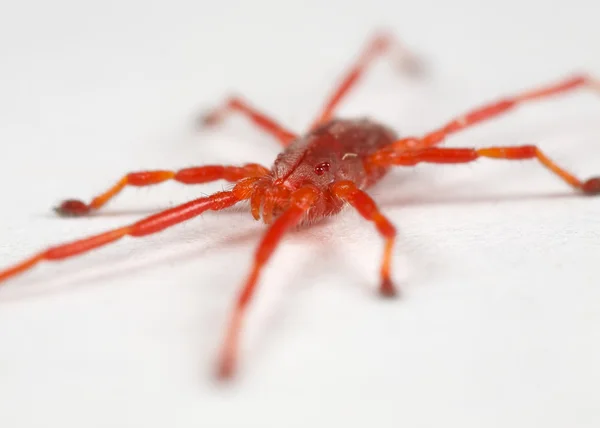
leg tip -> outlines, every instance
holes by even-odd
[[[59,216],[66,217],[84,216],[90,212],[90,207],[82,201],[78,200],[66,200],[58,206],[53,209]]]
[[[235,371],[234,362],[230,359],[224,359],[219,363],[216,374],[217,380],[222,381],[230,381],[234,377]]]
[[[394,38],[393,34],[387,30],[381,30],[375,34],[373,39],[372,46],[373,50],[379,53],[384,51],[390,47]]]
[[[399,297],[399,293],[397,289],[389,278],[383,280],[380,287],[380,294],[382,297],[389,298],[394,298]]]
[[[411,54],[406,54],[398,58],[397,59],[397,64],[396,64],[398,71],[408,75],[413,78],[422,78],[427,77],[429,69],[428,65],[424,59],[420,57],[417,57]]]
[[[600,194],[600,177],[594,177],[590,179],[589,179],[583,183],[581,188],[583,192],[587,195],[596,195]]]
[[[221,121],[221,117],[217,112],[213,111],[209,111],[203,114],[198,117],[197,124],[199,129],[205,128],[212,127],[216,125]]]

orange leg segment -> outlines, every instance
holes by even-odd
[[[327,122],[332,119],[336,108],[342,100],[356,85],[367,69],[373,62],[376,58],[393,49],[397,56],[400,65],[412,72],[419,71],[420,64],[416,57],[411,53],[398,41],[389,34],[382,33],[375,36],[368,44],[356,62],[350,69],[327,101],[318,117],[312,125],[313,129],[323,123]]]
[[[318,190],[311,187],[304,187],[291,194],[291,207],[274,220],[267,231],[257,249],[251,271],[240,293],[229,324],[219,361],[218,370],[218,376],[223,379],[231,377],[234,373],[237,361],[239,338],[242,328],[244,315],[255,292],[258,279],[262,270],[286,232],[300,223],[304,215],[318,198]]]
[[[220,123],[230,112],[238,112],[248,117],[253,123],[264,131],[274,136],[284,147],[297,138],[296,134],[286,129],[281,125],[276,122],[250,105],[239,97],[231,97],[220,107],[213,110],[201,117],[201,121],[204,126],[212,126]]]
[[[385,246],[381,271],[381,280],[380,293],[387,297],[395,296],[397,293],[390,276],[391,268],[392,252],[396,234],[396,230],[392,223],[381,213],[375,203],[369,195],[356,187],[354,183],[350,181],[343,181],[333,184],[332,189],[333,194],[351,204],[359,213],[363,218],[374,223],[378,231],[385,240]]]
[[[155,185],[168,180],[173,180],[185,184],[201,184],[222,179],[231,182],[235,182],[243,178],[264,176],[269,172],[267,168],[257,164],[247,164],[240,167],[236,166],[209,165],[207,166],[186,168],[178,171],[146,171],[129,173],[122,178],[113,186],[103,193],[97,196],[88,204],[78,200],[66,200],[54,209],[59,215],[68,216],[80,216],[102,207],[119,193],[127,186],[141,187]]]
[[[75,241],[46,249],[16,265],[0,271],[0,282],[30,269],[42,261],[56,261],[76,256],[116,241],[125,236],[140,237],[160,232],[169,227],[183,222],[199,215],[208,210],[220,210],[231,206],[244,199],[249,199],[255,180],[251,178],[241,182],[231,191],[216,193],[210,196],[197,199],[150,216],[127,226]]]
[[[378,165],[388,165],[411,166],[421,163],[465,163],[472,162],[481,157],[509,160],[517,160],[536,159],[550,171],[556,175],[573,188],[589,195],[595,195],[600,193],[600,177],[595,177],[582,181],[555,163],[549,158],[537,147],[533,145],[502,147],[494,147],[477,149],[471,148],[428,148],[396,152],[392,151],[382,152],[368,160]]]

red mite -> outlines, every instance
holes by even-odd
[[[395,296],[396,290],[390,276],[392,255],[396,229],[364,190],[380,180],[392,166],[411,167],[421,162],[451,164],[474,162],[481,157],[508,160],[535,159],[571,187],[583,194],[591,195],[600,194],[600,176],[582,181],[557,165],[534,145],[480,148],[437,148],[448,136],[507,112],[524,103],[544,99],[584,87],[600,92],[600,82],[583,75],[493,102],[471,111],[423,136],[400,138],[389,128],[367,119],[335,119],[334,112],[340,102],[356,84],[372,61],[386,52],[397,54],[401,64],[411,71],[417,70],[415,58],[388,34],[382,33],[375,36],[333,93],[308,132],[301,136],[283,127],[239,98],[230,98],[226,103],[203,118],[204,125],[216,124],[233,111],[246,116],[257,126],[277,139],[284,148],[270,169],[257,164],[237,166],[214,165],[188,168],[177,171],[148,171],[128,173],[106,192],[94,198],[89,204],[76,200],[65,201],[55,210],[62,216],[81,216],[100,208],[127,186],[150,186],[172,179],[184,184],[199,184],[219,180],[235,183],[232,189],[194,200],[150,216],[127,226],[76,241],[48,248],[18,264],[0,272],[0,282],[29,269],[40,262],[63,260],[119,240],[124,236],[139,237],[155,233],[199,215],[208,210],[222,210],[249,199],[252,216],[269,226],[255,254],[252,268],[235,304],[218,362],[218,377],[227,379],[233,375],[236,365],[239,338],[245,314],[262,270],[287,230],[336,214],[348,203],[363,217],[374,224],[385,243],[380,273],[381,278],[380,293],[385,296]]]

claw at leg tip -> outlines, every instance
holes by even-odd
[[[600,177],[594,177],[589,179],[583,183],[581,189],[585,194],[590,195],[596,195],[600,194]]]
[[[232,379],[234,375],[234,363],[230,360],[222,360],[219,364],[216,376],[219,381],[228,381]]]
[[[198,117],[197,124],[199,128],[211,127],[217,124],[218,123],[220,118],[219,115],[212,111],[210,111],[203,114],[202,114]]]
[[[400,58],[397,65],[398,69],[403,72],[414,78],[419,78],[426,77],[428,73],[428,69],[427,65],[423,59],[411,56],[409,57]]]
[[[83,202],[79,200],[67,200],[62,202],[59,206],[55,207],[54,210],[57,214],[64,217],[75,216],[80,216],[88,214],[90,210],[89,206]]]
[[[390,298],[399,297],[399,293],[397,289],[389,278],[385,279],[384,279],[382,283],[380,289],[380,295],[386,298]]]

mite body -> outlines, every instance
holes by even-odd
[[[269,175],[260,184],[266,186],[268,194],[278,195],[273,210],[277,215],[289,207],[289,193],[297,190],[306,185],[312,186],[319,190],[319,196],[307,213],[305,220],[312,221],[338,213],[344,206],[343,201],[332,194],[332,183],[342,181],[351,181],[360,189],[364,189],[376,183],[389,170],[388,166],[369,166],[364,161],[369,155],[397,140],[396,134],[388,128],[367,119],[358,119],[354,120],[333,120],[322,125],[305,135],[293,141],[276,159]],[[266,218],[263,214],[264,223],[270,223],[271,217],[267,203]]]
[[[155,214],[126,226],[72,242],[47,248],[25,260],[0,272],[0,282],[30,269],[40,262],[63,260],[117,241],[126,236],[140,237],[158,232],[199,215],[208,210],[221,210],[248,200],[253,217],[269,225],[254,255],[252,267],[235,303],[218,362],[218,377],[229,378],[235,371],[239,338],[246,310],[256,289],[261,271],[288,229],[336,214],[348,203],[365,219],[373,224],[385,242],[380,271],[380,294],[393,297],[397,292],[391,278],[391,264],[396,230],[364,190],[379,181],[391,167],[411,167],[419,163],[468,163],[483,158],[506,160],[536,160],[575,190],[586,195],[600,194],[600,177],[581,180],[556,164],[535,145],[478,148],[444,148],[439,146],[449,136],[477,124],[502,115],[525,103],[542,100],[583,87],[600,93],[600,82],[585,75],[577,75],[559,82],[485,104],[458,117],[422,136],[400,138],[389,128],[367,119],[345,120],[335,118],[335,108],[356,84],[374,59],[387,52],[393,53],[403,69],[412,72],[420,70],[416,58],[388,34],[380,34],[373,38],[326,102],[321,112],[305,134],[300,136],[274,121],[238,97],[232,97],[221,106],[202,117],[202,125],[216,125],[232,112],[244,115],[258,127],[278,140],[284,148],[271,169],[257,164],[197,166],[176,171],[163,170],[134,172],[125,175],[110,188],[87,203],[80,200],[66,200],[55,209],[60,216],[82,216],[99,209],[128,186],[151,186],[170,180],[190,185],[222,180],[234,183],[232,189],[197,199]]]

